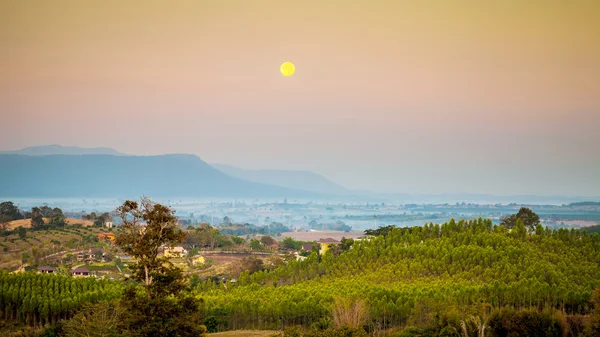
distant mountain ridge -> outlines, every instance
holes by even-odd
[[[37,156],[10,154],[1,154],[0,161],[1,172],[0,177],[0,195],[6,197],[120,197],[138,198],[142,196],[157,197],[233,197],[237,198],[280,197],[312,198],[320,196],[317,193],[252,182],[230,176],[212,167],[195,155],[176,154],[153,156],[78,155],[42,155]]]
[[[64,146],[56,144],[51,145],[37,146],[28,147],[18,150],[4,151],[0,151],[0,154],[15,154],[35,156],[44,155],[106,155],[125,156],[126,154],[119,152],[114,149],[105,147],[85,148],[74,146]]]
[[[350,190],[316,173],[310,171],[288,170],[260,169],[258,170],[244,169],[228,165],[220,164],[210,164],[215,168],[231,176],[242,179],[254,182],[279,186],[294,189],[305,190],[323,194],[340,195],[350,194]]]

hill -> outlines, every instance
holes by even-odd
[[[171,155],[147,156],[77,155],[50,155],[44,156],[0,155],[0,166],[2,170],[0,177],[0,192],[5,197],[113,197],[138,198],[143,195],[157,197],[283,197],[309,198],[318,196],[316,193],[251,182],[229,176],[207,164],[198,157],[191,155],[175,154]]]
[[[590,313],[592,292],[600,282],[600,271],[597,267],[600,262],[600,237],[587,235],[577,230],[554,230],[537,228],[535,233],[526,233],[524,228],[516,228],[509,232],[502,227],[493,226],[491,220],[450,221],[441,225],[428,224],[422,227],[392,229],[388,234],[357,242],[350,248],[332,249],[322,256],[313,253],[305,259],[287,263],[274,270],[242,274],[232,290],[210,286],[200,294],[204,300],[203,315],[214,315],[236,327],[272,328],[284,324],[292,325],[299,324],[306,325],[334,316],[339,303],[345,310],[360,308],[371,324],[381,329],[413,325],[415,331],[432,330],[436,333],[414,335],[440,336],[442,331],[460,330],[459,322],[473,315],[489,317],[494,336],[513,315],[542,317],[544,309],[557,315],[585,315]],[[531,329],[539,329],[532,324]]]
[[[20,150],[4,151],[0,151],[0,154],[16,154],[36,156],[43,155],[55,155],[59,154],[64,155],[126,155],[111,148],[102,147],[92,148],[85,148],[73,146],[65,146],[54,144],[55,145],[36,146],[24,148]]]
[[[321,175],[308,171],[286,170],[272,170],[268,169],[254,170],[238,168],[233,166],[221,164],[212,164],[213,167],[231,176],[242,179],[254,182],[279,186],[294,189],[305,190],[323,194],[340,195],[348,194],[350,191],[344,187],[331,181]]]

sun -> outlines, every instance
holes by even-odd
[[[280,67],[280,71],[282,75],[287,77],[293,75],[295,71],[295,67],[293,63],[289,62],[284,62]]]

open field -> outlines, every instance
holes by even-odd
[[[8,230],[14,230],[14,229],[19,227],[30,228],[31,226],[31,219],[23,219],[19,220],[15,220],[8,223]],[[86,220],[71,218],[66,218],[66,220],[67,224],[72,225],[81,225],[85,227],[93,226],[94,222],[90,220]],[[50,221],[49,220],[48,218],[44,218],[45,223],[46,222]]]
[[[252,254],[247,254],[237,253],[233,254],[229,253],[216,253],[204,254],[200,253],[200,255],[206,259],[210,259],[214,261],[216,265],[217,264],[224,264],[233,262],[238,261],[242,259],[251,255]]]
[[[238,330],[234,331],[231,331],[216,333],[209,334],[209,336],[220,337],[266,337],[278,333],[278,331],[270,330]]]
[[[286,232],[282,233],[282,237],[291,237],[296,240],[303,241],[316,241],[327,238],[332,238],[339,241],[343,238],[352,238],[354,239],[365,236],[364,232],[353,232],[331,231],[312,231],[308,232]]]

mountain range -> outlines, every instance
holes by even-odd
[[[196,156],[175,154],[154,156],[77,155],[31,155],[3,154],[0,158],[0,166],[2,170],[0,177],[0,195],[12,197],[133,197],[138,198],[144,195],[155,197],[179,196],[184,197],[211,197],[262,198],[281,197],[310,198],[319,197],[318,193],[247,181],[230,176],[214,168]]]
[[[74,146],[65,146],[54,144],[52,145],[36,146],[28,147],[18,150],[4,151],[0,151],[0,154],[16,154],[36,156],[45,155],[109,155],[122,156],[126,155],[111,148],[103,147],[89,148],[85,148]]]
[[[85,195],[112,193],[132,193],[145,184],[139,180],[143,177],[154,180],[153,186],[144,186],[143,190],[173,196],[271,197],[306,197],[320,194],[333,195],[348,194],[348,190],[318,174],[308,171],[276,170],[246,170],[227,165],[215,164],[211,166],[194,155],[130,156],[113,149],[104,147],[86,148],[72,146],[49,145],[29,147],[19,150],[0,152],[2,166],[8,169],[0,180],[0,194],[32,196],[55,196],[55,194],[74,196],[81,192]],[[37,190],[27,190],[27,181],[34,183],[37,177],[47,177],[42,184],[37,184]],[[5,179],[10,175],[14,181],[20,181],[18,188]],[[50,191],[45,191],[47,184],[61,182],[59,186],[53,186]],[[132,175],[129,171],[135,171],[144,166],[143,173]],[[125,185],[117,186],[110,185],[117,181]],[[76,170],[64,165],[74,165],[80,168]],[[34,156],[42,158],[21,158],[21,156]],[[116,156],[129,158],[110,158],[105,156]],[[101,180],[103,186],[94,186]],[[179,182],[187,186],[177,186]],[[204,185],[193,187],[195,183]],[[21,155],[16,157],[2,155]],[[52,157],[60,154],[63,157]],[[164,185],[159,188],[156,184]]]
[[[517,195],[509,196],[498,196],[487,194],[464,193],[424,194],[390,193],[350,190],[314,172],[294,170],[250,170],[222,164],[210,165],[194,155],[131,156],[107,147],[85,148],[72,146],[49,145],[30,147],[18,150],[0,152],[0,197],[133,197],[138,198],[142,195],[157,197],[173,196],[186,197],[261,198],[323,198],[338,197],[344,200],[382,202],[419,203],[469,202],[482,203],[531,203],[566,204],[571,202],[597,200],[598,197]]]
[[[341,185],[335,183],[319,174],[310,171],[290,170],[280,170],[264,169],[254,170],[238,168],[233,166],[222,164],[210,164],[215,168],[231,176],[254,182],[279,186],[294,189],[312,191],[318,193],[332,195],[346,195],[352,192]]]

